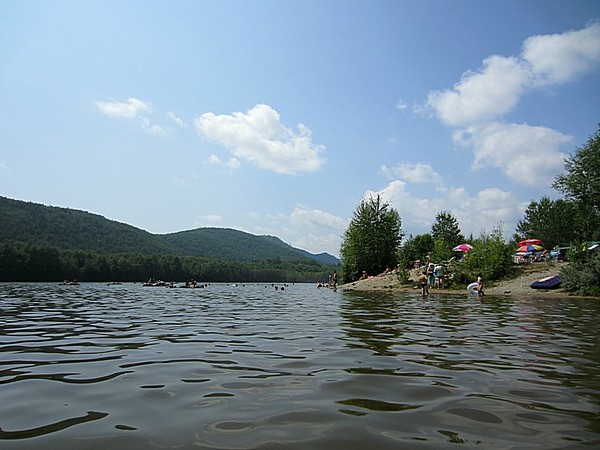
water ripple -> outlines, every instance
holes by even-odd
[[[205,289],[158,289],[133,285],[110,286],[95,284],[65,287],[64,285],[0,284],[0,440],[18,441],[20,448],[185,448],[271,449],[282,448],[340,449],[345,448],[438,448],[456,444],[486,448],[556,448],[600,445],[600,338],[596,330],[600,315],[599,302],[489,298],[483,303],[475,299],[436,295],[436,300],[423,301],[417,294],[337,292],[308,285],[292,285],[276,292],[271,285],[212,285]]]

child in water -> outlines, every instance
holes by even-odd
[[[422,290],[422,294],[423,298],[427,297],[429,294],[429,288],[427,272],[425,271],[424,270],[419,278],[419,284]]]
[[[484,296],[484,281],[482,273],[480,271],[477,276],[477,286],[478,296],[480,297]]]

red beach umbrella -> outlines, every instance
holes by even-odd
[[[533,238],[529,238],[531,239],[526,239],[521,241],[517,243],[518,246],[529,245],[542,245],[542,240]]]

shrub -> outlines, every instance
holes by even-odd
[[[600,251],[583,251],[579,252],[573,251],[569,253],[572,262],[562,267],[561,272],[565,279],[562,286],[565,290],[576,293],[580,295],[593,296],[600,296]]]
[[[460,284],[465,284],[477,280],[477,275],[480,271],[486,280],[490,281],[502,279],[510,274],[514,268],[512,247],[506,244],[502,237],[502,228],[499,226],[493,229],[491,233],[482,230],[480,237],[473,241],[473,249],[470,253],[466,255],[462,263],[456,267],[455,276],[455,281]]]

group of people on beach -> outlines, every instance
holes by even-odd
[[[428,266],[428,270],[423,270],[419,278],[419,285],[422,291],[423,298],[429,297],[429,289],[435,285],[431,283],[431,277]],[[484,280],[483,276],[480,271],[477,276],[477,286],[476,288],[478,297],[484,297]],[[437,287],[443,287],[442,285]]]
[[[442,264],[436,264],[428,262],[419,279],[419,284],[423,292],[423,296],[429,295],[429,289],[434,287],[439,288],[445,288],[447,284],[448,280],[448,275],[445,268]]]
[[[429,292],[431,288],[445,288],[452,280],[453,275],[447,271],[446,267],[442,264],[436,264],[431,262],[429,254],[427,257],[426,263],[418,280],[418,284],[422,291],[422,295],[424,298],[429,296]],[[479,297],[483,297],[484,293],[484,279],[481,271],[477,276],[477,293]]]
[[[382,276],[398,274],[400,270],[398,265],[396,265],[394,269],[390,269],[390,267],[386,265],[386,269],[381,273],[376,276],[378,277],[382,277]],[[363,271],[361,276],[358,280],[364,280],[370,278],[370,277],[366,271]]]

